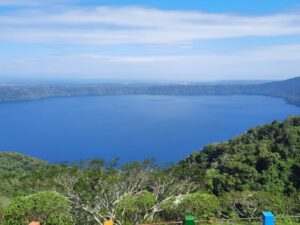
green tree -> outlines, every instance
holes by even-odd
[[[46,191],[23,197],[18,197],[12,200],[12,202],[5,208],[4,212],[4,216],[3,225],[26,225],[32,221],[40,221],[44,225],[73,225],[72,219],[68,211],[68,206],[67,201],[64,197],[57,193],[52,191]]]
[[[280,123],[276,121],[272,123],[250,129],[248,132],[238,136],[226,142],[208,145],[203,148],[203,150],[192,154],[187,158],[178,164],[182,167],[179,171],[183,171],[185,176],[190,176],[195,183],[203,183],[205,188],[217,195],[222,195],[227,192],[232,192],[236,191],[241,192],[249,190],[252,191],[263,191],[275,194],[290,195],[299,191],[300,185],[299,171],[300,159],[300,127],[299,125],[300,117],[290,117],[285,121]]]
[[[220,205],[220,203],[218,199],[215,195],[201,192],[196,192],[190,194],[174,196],[168,198],[163,202],[162,207],[163,209],[160,214],[163,219],[168,220],[175,220],[177,221],[182,219],[186,215],[194,215],[198,219],[206,219],[218,216],[218,212]]]
[[[232,199],[232,205],[234,208],[239,217],[253,217],[260,216],[262,211],[271,211],[275,213],[276,214],[285,214],[287,210],[286,211],[287,206],[285,203],[286,199],[282,196],[265,192],[255,192],[246,191],[242,192],[237,192],[233,194]]]
[[[117,217],[122,219],[121,220],[122,224],[136,224],[139,222],[150,222],[143,219],[147,217],[146,215],[150,212],[152,207],[155,205],[156,201],[155,196],[151,193],[147,191],[142,191],[142,192],[135,195],[131,195],[125,196],[118,202],[116,210],[117,212]]]

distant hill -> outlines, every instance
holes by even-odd
[[[46,168],[47,162],[28,156],[22,154],[11,152],[0,152],[0,206],[1,204],[1,196],[10,197],[31,193],[33,193],[37,190],[39,190],[45,185],[41,179],[41,184],[37,185],[36,181],[38,178],[31,182],[32,176],[35,172],[39,172],[42,168]]]
[[[46,165],[47,163],[46,162],[32,157],[26,156],[25,155],[13,152],[0,152],[0,175],[6,173],[12,173],[21,174],[34,171],[35,170],[42,166]]]
[[[283,91],[291,91],[289,90],[296,91],[299,95],[300,91],[299,87],[300,83],[300,77],[296,77],[291,79],[286,80],[273,82],[261,84],[265,87],[268,88],[276,88],[276,89],[280,88],[282,92]]]
[[[180,162],[179,165],[183,171],[183,175],[192,177],[198,183],[217,194],[224,192],[251,190],[258,191],[266,191],[272,193],[290,194],[300,190],[300,116],[296,117],[291,117],[282,123],[275,121],[273,123],[259,126],[249,130],[245,133],[234,138],[226,142],[207,145],[201,151],[193,153],[188,157]]]
[[[160,84],[146,83],[116,83],[74,84],[62,85],[64,84],[42,85],[0,85],[0,101],[6,101],[29,100],[51,97],[86,96],[113,95],[137,95],[141,94],[158,95],[265,95],[284,98],[288,102],[300,106],[300,77],[289,79],[289,80],[259,84],[208,84],[197,84],[195,83],[179,84],[172,83],[168,84],[164,83]]]
[[[278,82],[273,82],[260,85],[262,86],[262,94],[266,94],[272,96],[281,97],[285,99],[289,102],[298,105],[300,105],[300,77],[296,77],[296,78]]]

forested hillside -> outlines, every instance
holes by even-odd
[[[118,224],[152,223],[156,221],[178,221],[188,214],[194,215],[198,219],[248,217],[259,216],[262,211],[272,211],[277,215],[296,215],[300,213],[300,116],[289,118],[283,122],[275,122],[254,128],[226,142],[208,145],[203,150],[194,153],[177,164],[166,168],[155,164],[150,159],[143,162],[134,162],[121,166],[115,161],[108,163],[98,159],[77,163],[71,166],[65,165],[52,165],[36,159],[13,153],[0,153],[1,166],[0,201],[0,221],[5,225],[20,225],[32,220],[38,220],[47,225],[90,225],[101,224],[108,215]]]
[[[46,162],[38,159],[13,152],[0,152],[0,174],[8,173],[12,173],[21,174],[31,172],[46,164]]]
[[[0,196],[11,197],[21,194],[27,194],[30,186],[34,186],[34,184],[28,183],[22,179],[26,177],[31,177],[36,172],[38,173],[43,168],[47,166],[46,162],[35,158],[23,155],[18,153],[8,152],[0,152]]]
[[[193,176],[195,180],[205,185],[205,187],[217,194],[224,192],[250,190],[263,190],[271,193],[288,194],[296,192],[300,189],[300,117],[291,117],[282,123],[275,121],[273,123],[251,129],[245,133],[227,142],[208,145],[202,150],[191,155],[186,159],[180,162],[181,166],[186,169],[185,172]]]
[[[300,76],[295,78],[283,81],[267,83],[261,85],[257,85],[258,87],[260,86],[261,87],[259,91],[256,92],[259,93],[263,94],[277,97],[281,97],[285,99],[290,103],[298,105],[300,105]]]

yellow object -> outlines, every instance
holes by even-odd
[[[113,221],[112,220],[108,220],[104,222],[104,225],[113,225]]]

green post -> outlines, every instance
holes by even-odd
[[[195,225],[195,220],[193,216],[189,215],[187,215],[186,217],[185,215],[184,225]]]

